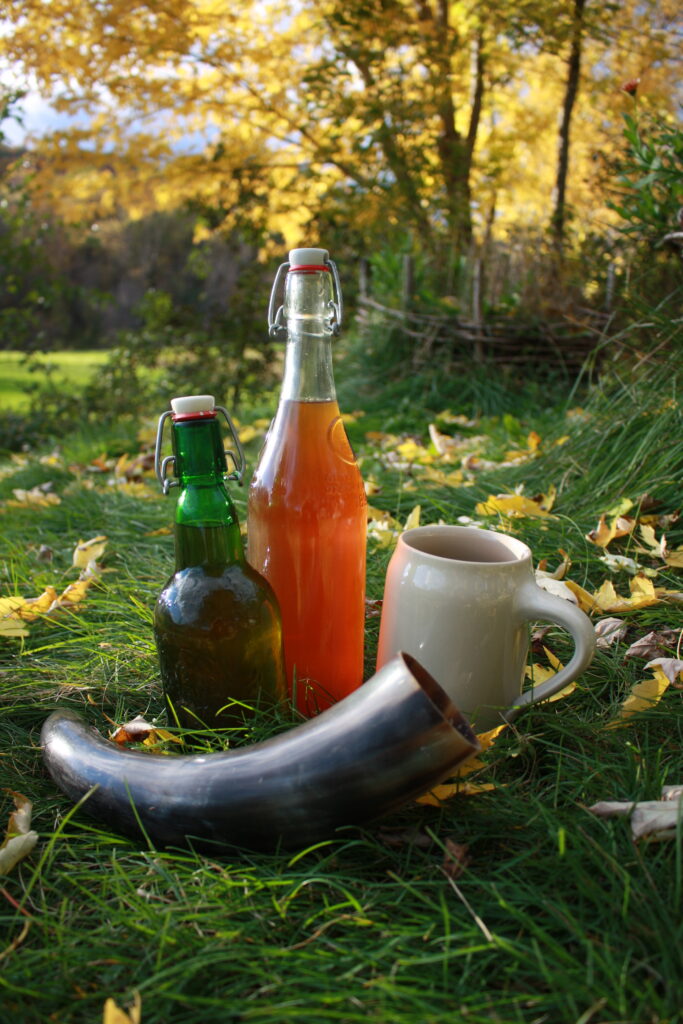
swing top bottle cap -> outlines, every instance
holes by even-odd
[[[191,396],[184,396],[175,398],[171,400],[171,407],[175,418],[194,417],[214,414],[215,406],[215,400],[213,395],[193,395]]]
[[[320,248],[298,248],[289,251],[289,259],[290,269],[295,269],[304,266],[325,266],[329,256],[328,250]]]

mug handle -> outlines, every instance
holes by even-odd
[[[522,693],[502,716],[509,723],[525,708],[532,704],[546,699],[557,693],[566,685],[578,677],[591,662],[595,650],[596,640],[593,626],[587,615],[571,602],[551,594],[541,588],[531,580],[520,589],[515,608],[523,620],[548,620],[566,629],[574,639],[575,651],[568,664],[549,680]]]

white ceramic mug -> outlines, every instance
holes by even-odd
[[[587,616],[575,604],[546,592],[535,583],[530,549],[516,537],[472,527],[434,525],[407,530],[401,535],[387,571],[381,618],[377,664],[379,668],[402,650],[413,656],[428,670],[480,733],[513,718],[523,707],[552,696],[581,673],[591,661],[596,643],[593,627]],[[573,657],[563,669],[546,682],[522,693],[529,641],[529,622],[546,619],[568,630],[576,644]]]

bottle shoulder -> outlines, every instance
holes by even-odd
[[[298,495],[334,490],[364,491],[361,474],[345,430],[336,400],[320,402],[294,402],[286,400],[281,402],[265,443],[252,479],[250,493],[278,489],[296,502]]]
[[[234,617],[243,614],[252,614],[254,610],[266,605],[276,608],[276,602],[270,584],[245,561],[219,567],[193,566],[176,571],[169,579],[157,598],[155,616],[170,614],[174,619],[179,616],[194,620],[199,619],[204,615],[227,615]]]

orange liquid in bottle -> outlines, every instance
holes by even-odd
[[[248,524],[248,562],[269,580],[278,599],[282,617],[286,673],[290,690],[296,678],[296,703],[301,713],[311,716],[347,695],[362,683],[365,605],[366,498],[360,473],[344,430],[337,401],[286,401],[281,402],[250,488]]]

